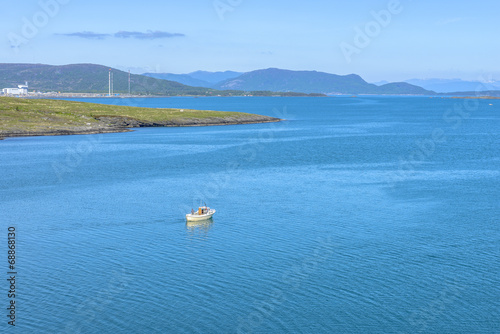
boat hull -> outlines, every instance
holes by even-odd
[[[216,210],[211,209],[207,214],[197,215],[199,214],[186,214],[186,220],[189,221],[198,221],[207,220],[211,218],[215,214]]]

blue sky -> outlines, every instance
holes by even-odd
[[[499,1],[403,0],[314,1],[274,0],[203,0],[165,1],[24,0],[21,6],[0,0],[0,62],[10,63],[17,62],[54,64],[93,63],[124,69],[131,69],[133,73],[154,72],[186,73],[197,70],[218,71],[224,70],[247,71],[272,67],[296,70],[315,70],[338,74],[356,73],[368,81],[395,81],[414,78],[460,78],[470,80],[500,80]]]

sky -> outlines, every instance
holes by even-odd
[[[500,80],[500,18],[500,0],[462,1],[458,0],[374,0],[339,1],[335,0],[300,1],[294,0],[144,0],[140,1],[52,0],[23,0],[21,5],[12,1],[0,0],[0,63],[39,63],[55,65],[82,63],[94,63],[139,73],[149,72],[166,73],[189,73],[197,70],[214,71],[230,70],[244,72],[271,67],[294,70],[313,70],[343,75],[354,73],[360,75],[369,82],[385,81],[399,81],[415,78],[455,78],[485,81]]]

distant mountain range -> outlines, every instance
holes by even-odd
[[[379,86],[368,83],[359,76],[354,74],[344,76],[314,71],[295,71],[270,68],[245,73],[231,72],[204,72],[200,71],[187,74],[149,73],[143,74],[152,77],[177,81],[181,83],[224,90],[263,91],[316,93],[327,94],[397,94],[430,95],[435,93],[408,83],[389,83]],[[227,77],[220,82],[216,80]]]
[[[461,96],[459,97],[466,96],[470,97],[479,96],[500,97],[500,90],[491,90],[487,91],[465,91],[455,92],[443,93],[439,93],[439,95],[444,96]]]
[[[486,88],[484,94],[499,96],[500,83],[481,84],[477,82],[468,82],[457,80],[411,80],[411,82],[423,84],[424,88],[407,82],[386,83],[382,82],[378,85],[367,82],[357,75],[338,75],[314,71],[295,71],[270,68],[244,73],[228,71],[224,72],[214,72],[198,71],[186,74],[150,73],[143,75],[131,74],[131,93],[137,95],[152,95],[175,96],[191,95],[208,96],[235,96],[250,95],[269,96],[273,95],[284,96],[296,96],[330,94],[374,94],[397,95],[435,95],[434,91],[425,88],[440,85],[448,85],[438,91],[451,91],[455,95],[475,95],[477,89]],[[107,94],[108,90],[109,67],[92,64],[78,64],[57,66],[38,64],[0,64],[0,88],[13,87],[28,81],[30,91],[56,92],[93,93]],[[128,93],[128,72],[112,69],[115,93]],[[465,93],[460,92],[465,89]]]
[[[196,79],[205,81],[214,84],[228,79],[235,78],[245,73],[241,72],[228,71],[220,72],[216,72],[200,71],[196,71],[194,72],[188,74],[188,75]]]
[[[182,84],[197,87],[206,87],[210,88],[219,82],[232,78],[237,77],[244,73],[238,72],[229,71],[221,72],[215,72],[197,71],[192,73],[184,74],[160,73],[145,73],[142,75],[159,79],[174,81]]]
[[[483,91],[500,90],[500,81],[495,81],[486,83],[477,81],[466,81],[458,79],[412,79],[408,80],[405,80],[405,82],[422,87],[425,89],[434,91],[438,93],[450,93],[454,92],[477,91]]]
[[[105,66],[92,64],[78,64],[57,66],[40,64],[0,64],[0,88],[15,87],[28,81],[30,91],[76,93],[91,93],[108,94],[110,68]],[[147,76],[131,74],[131,95],[190,96],[242,96],[246,95],[265,96],[306,96],[309,94],[299,93],[290,93],[263,91],[219,90],[210,88],[189,86],[173,81],[154,78]],[[115,69],[110,69],[113,76],[113,92],[123,94],[128,93],[128,73]],[[198,73],[198,75],[204,75],[203,71]]]

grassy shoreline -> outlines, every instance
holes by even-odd
[[[275,122],[281,121],[281,119],[247,113],[204,110],[161,108],[151,108],[105,105],[92,103],[43,99],[25,99],[9,97],[0,97],[0,139],[7,137],[88,134],[132,131],[128,128],[139,127],[167,127],[224,125]]]

